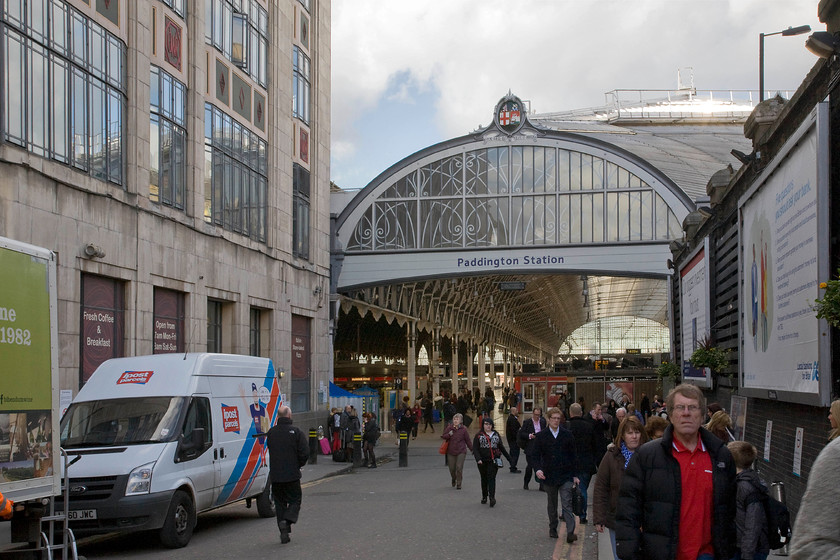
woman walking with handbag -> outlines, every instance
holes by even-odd
[[[462,485],[463,466],[464,466],[467,449],[473,451],[473,445],[470,439],[467,428],[463,425],[463,415],[459,413],[453,415],[452,424],[444,428],[443,432],[441,436],[448,444],[446,452],[447,463],[450,473],[452,486],[461,489]]]
[[[481,477],[482,504],[487,503],[489,497],[489,506],[493,508],[496,502],[495,496],[496,476],[498,470],[502,465],[501,456],[504,455],[510,464],[510,456],[505,448],[501,437],[494,429],[494,424],[491,418],[485,417],[482,422],[481,430],[474,438],[472,448]]]

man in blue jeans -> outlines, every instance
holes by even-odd
[[[573,403],[569,408],[570,417],[566,426],[574,437],[577,465],[576,473],[580,481],[580,487],[584,505],[583,513],[580,517],[580,524],[587,524],[588,487],[592,476],[597,470],[596,459],[598,452],[598,439],[603,437],[595,431],[594,424],[584,419],[582,408],[579,403]]]
[[[575,474],[577,464],[575,450],[574,438],[571,432],[560,425],[565,417],[558,407],[548,409],[548,428],[539,432],[535,439],[536,476],[542,483],[547,496],[547,509],[549,521],[549,537],[558,539],[558,496],[566,526],[566,542],[570,544],[578,540],[575,531],[575,518],[572,508],[572,491],[574,484],[579,484],[580,480]]]

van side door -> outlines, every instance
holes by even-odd
[[[205,396],[192,396],[182,427],[175,459],[176,463],[180,464],[186,476],[191,480],[196,493],[196,510],[201,511],[210,507],[213,503],[215,490],[217,485],[218,469],[212,448],[214,439],[213,434],[210,399]]]

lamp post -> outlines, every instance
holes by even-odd
[[[778,35],[787,36],[794,36],[810,32],[811,30],[810,25],[802,25],[804,26],[790,27],[782,31],[770,33],[760,33],[759,66],[759,102],[764,101],[764,38],[768,36]]]

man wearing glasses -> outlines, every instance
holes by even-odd
[[[536,477],[543,482],[544,489],[547,494],[547,509],[549,521],[549,537],[558,539],[558,495],[562,509],[562,515],[566,525],[567,543],[573,543],[577,538],[575,532],[575,518],[572,507],[572,490],[574,485],[581,483],[574,474],[577,468],[574,439],[572,433],[560,425],[565,418],[558,407],[548,409],[548,429],[542,431],[535,437]]]
[[[732,558],[735,541],[735,466],[727,446],[710,432],[700,426],[707,406],[700,388],[690,384],[681,384],[671,391],[666,400],[667,411],[672,422],[666,429],[663,438],[646,443],[634,453],[625,470],[620,490],[616,519],[617,554],[623,560],[711,560]]]

